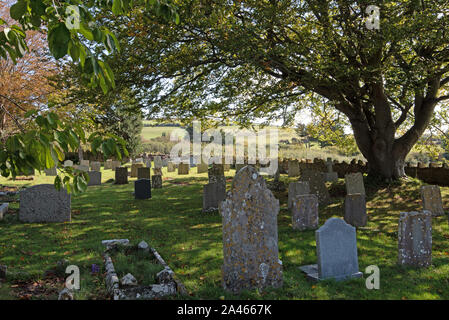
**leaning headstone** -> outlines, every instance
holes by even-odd
[[[189,173],[189,169],[190,167],[188,163],[181,163],[183,162],[179,163],[178,168],[178,175],[188,175]]]
[[[329,204],[330,202],[330,196],[325,184],[322,174],[320,172],[313,170],[304,170],[304,171],[301,178],[302,181],[307,181],[309,182],[310,192],[318,196],[319,202],[321,204]]]
[[[299,162],[298,160],[289,160],[288,163],[288,176],[291,177],[296,177],[300,175],[300,171]]]
[[[108,170],[112,169],[112,161],[113,160],[109,159],[105,161],[104,166],[104,170]]]
[[[433,185],[427,186],[422,186],[420,192],[421,190],[421,195],[423,210],[427,210],[431,211],[433,216],[439,216],[444,215],[444,211],[442,202],[441,193],[439,186]]]
[[[81,166],[85,166],[89,167],[90,162],[88,161],[90,160],[81,160],[80,163]]]
[[[69,160],[66,160],[64,163],[64,167],[73,167],[74,164],[73,161]]]
[[[21,191],[20,194],[19,220],[23,222],[28,222],[32,223],[39,222],[64,222],[71,221],[71,196],[64,189],[58,190],[51,184],[43,184],[41,185],[36,185]]]
[[[341,219],[337,218],[329,218],[322,227],[315,231],[316,243],[316,248],[318,263],[314,265],[308,265],[299,268],[306,273],[308,278],[312,280],[317,280],[334,279],[338,281],[344,280],[350,278],[357,278],[362,277],[362,273],[359,271],[357,250],[356,229]]]
[[[162,188],[162,176],[160,175],[154,175],[150,178],[152,178],[152,186],[154,189],[158,189]]]
[[[303,230],[314,229],[318,228],[319,219],[318,218],[318,196],[311,194],[304,195],[299,195],[295,196],[292,202],[292,223],[293,229],[298,230]]]
[[[310,194],[310,190],[309,183],[306,181],[300,181],[296,182],[292,182],[289,184],[288,195],[288,208],[290,209],[292,205],[293,200],[297,195],[301,195]]]
[[[174,172],[176,168],[176,166],[174,162],[168,162],[167,167],[167,172]]]
[[[359,173],[354,173],[346,174],[345,177],[345,182],[347,194],[361,194],[366,195],[364,186],[363,177],[362,173],[358,172]]]
[[[362,194],[349,194],[345,196],[344,207],[344,220],[349,224],[355,227],[361,227],[366,226],[367,221],[366,204],[366,196]]]
[[[94,171],[101,171],[101,163],[97,161],[93,162],[91,164],[91,170]]]
[[[88,172],[89,178],[88,186],[92,186],[101,185],[101,181],[102,173],[99,171],[90,171]]]
[[[203,212],[218,210],[219,205],[226,197],[226,186],[221,183],[209,183],[203,187]]]
[[[154,167],[157,168],[162,168],[162,160],[160,156],[155,156],[154,159]]]
[[[224,201],[220,204],[219,209],[223,219],[223,248],[224,262],[222,270],[223,286],[225,290],[238,294],[241,290],[258,288],[260,290],[266,287],[281,287],[283,282],[282,273],[282,263],[279,259],[278,252],[278,243],[277,216],[279,212],[279,202],[267,187],[265,181],[254,167],[247,166],[239,171],[234,178],[231,190]]]
[[[57,174],[57,169],[58,168],[54,167],[49,169],[44,169],[44,171],[47,177],[48,176],[56,176]]]
[[[135,191],[134,194],[135,195],[135,199],[139,199],[142,200],[151,198],[151,180],[147,179],[139,179],[134,182]]]
[[[147,167],[142,167],[137,169],[137,179],[150,179],[150,171],[151,169]]]
[[[427,210],[420,212],[401,212],[399,220],[398,241],[398,254],[399,264],[420,267],[428,267],[432,262],[432,213]]]
[[[115,184],[127,184],[128,182],[128,168],[126,167],[117,167],[115,170]]]
[[[201,163],[197,165],[197,173],[199,174],[203,173],[208,172],[208,165],[204,163]]]
[[[131,177],[134,178],[132,177],[136,178],[137,176],[137,169],[139,168],[143,168],[144,166],[144,164],[142,163],[135,163],[131,165]]]

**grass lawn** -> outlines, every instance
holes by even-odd
[[[17,283],[36,283],[40,286],[45,287],[44,272],[54,267],[59,260],[66,259],[81,268],[81,289],[76,295],[77,299],[105,299],[104,270],[91,276],[91,265],[96,264],[103,267],[101,239],[127,238],[134,243],[145,240],[159,252],[186,287],[189,293],[188,299],[246,299],[449,299],[449,229],[447,216],[433,218],[433,265],[426,269],[405,268],[397,265],[398,212],[417,210],[421,208],[419,192],[420,181],[412,180],[405,184],[379,188],[367,184],[368,226],[357,230],[357,240],[360,271],[364,272],[368,265],[377,265],[380,269],[380,290],[367,290],[364,279],[356,279],[345,282],[326,281],[312,284],[297,268],[303,265],[316,263],[314,231],[298,232],[291,228],[291,215],[287,208],[287,193],[275,194],[282,204],[278,218],[279,234],[279,254],[283,264],[284,286],[280,289],[263,292],[245,292],[237,296],[225,292],[221,286],[222,246],[221,218],[218,212],[207,214],[202,213],[202,185],[207,183],[207,173],[198,175],[194,167],[190,176],[179,176],[175,173],[167,173],[164,167],[164,188],[152,190],[153,199],[137,201],[132,196],[134,179],[127,185],[117,186],[105,182],[114,176],[111,170],[103,172],[103,186],[90,187],[86,193],[72,198],[72,223],[26,224],[17,221],[17,214],[8,214],[0,224],[0,264],[8,265],[8,270],[16,274],[0,285],[0,299],[16,299],[21,287]],[[329,186],[333,202],[327,208],[320,208],[320,226],[330,217],[343,217],[344,180]],[[53,181],[51,177],[37,176],[34,181],[13,181],[1,178],[0,184],[6,186],[38,184]],[[55,299],[57,290],[49,290],[49,294],[36,297],[43,299]],[[449,188],[441,188],[446,209]],[[228,189],[235,170],[228,171]],[[282,175],[281,179],[286,183],[295,179]],[[17,213],[18,203],[13,203],[9,206]]]

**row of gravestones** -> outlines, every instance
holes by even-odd
[[[279,259],[277,223],[277,217],[279,210],[279,202],[267,187],[265,181],[253,166],[247,166],[240,170],[234,178],[231,189],[224,201],[220,203],[219,210],[223,220],[223,244],[224,262],[222,271],[223,283],[224,288],[234,293],[238,293],[245,289],[263,289],[267,287],[281,287],[283,282],[282,271],[282,263]],[[315,232],[316,242],[317,264],[300,267],[300,270],[306,273],[308,278],[315,280],[331,279],[342,280],[362,276],[358,266],[356,231],[355,227],[338,218],[331,218],[326,221],[324,225]],[[431,248],[432,244],[431,211],[424,210],[420,212],[404,212],[400,214],[398,240],[398,260],[399,264],[425,267],[431,265]],[[294,208],[305,199],[300,196],[293,199],[290,205]],[[315,199],[309,204],[316,211],[318,207],[318,197],[314,195],[308,195]],[[312,225],[318,225],[318,220],[317,216],[305,224]],[[307,183],[296,188],[303,188],[302,192],[311,192],[307,188]]]

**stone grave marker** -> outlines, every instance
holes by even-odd
[[[189,173],[189,168],[190,168],[189,164],[185,163],[181,163],[183,162],[179,163],[178,168],[178,175],[188,175]]]
[[[289,160],[288,163],[288,176],[291,177],[297,177],[300,175],[300,171],[299,162],[298,160]]]
[[[85,166],[89,167],[90,163],[89,160],[81,160],[80,163],[81,166]]]
[[[366,196],[362,194],[349,194],[345,196],[344,207],[344,220],[349,224],[355,227],[361,227],[366,226],[367,221],[366,204]]]
[[[35,223],[42,222],[67,222],[71,221],[71,197],[64,189],[56,190],[53,184],[44,184],[40,185],[36,185],[25,189],[20,192],[19,220],[23,222]]]
[[[359,271],[357,250],[356,229],[352,226],[348,224],[343,220],[338,218],[329,218],[322,227],[315,231],[316,241],[316,247],[318,262],[317,264],[300,267],[300,270],[306,273],[309,280],[316,280],[333,279],[340,281],[350,278],[358,278],[363,276]]]
[[[101,163],[97,161],[93,162],[91,164],[91,170],[94,171],[99,171],[97,172],[101,171]]]
[[[57,170],[56,165],[55,167],[48,169],[44,169],[44,173],[45,171],[46,176],[56,176],[57,174]]]
[[[88,172],[89,178],[88,186],[92,186],[101,185],[101,181],[102,173],[99,171],[90,171]]]
[[[324,179],[325,181],[330,182],[334,182],[338,181],[338,173],[333,171],[333,163],[331,158],[327,158],[326,165],[327,169],[327,173],[323,173]]]
[[[162,176],[162,168],[153,168],[153,175],[158,175]]]
[[[4,216],[4,214],[8,211],[9,205],[9,203],[4,203],[0,205],[0,220],[2,220]]]
[[[399,220],[398,241],[398,257],[400,265],[406,265],[418,267],[426,267],[431,265],[432,261],[432,212],[427,210],[420,212],[401,212]]]
[[[224,165],[222,164],[211,164],[213,165],[209,168],[208,169],[208,173],[209,183],[220,183],[226,185],[226,179],[224,173]]]
[[[160,156],[155,156],[154,159],[154,168],[158,168],[159,169],[163,167],[162,162],[162,160]]]
[[[121,162],[119,161],[112,161],[112,165],[111,168],[114,172],[116,169],[116,168],[121,167]]]
[[[137,179],[150,179],[151,174],[150,171],[151,169],[147,167],[142,167],[137,169]]]
[[[115,184],[128,184],[128,168],[126,167],[119,167],[115,168]]]
[[[203,188],[203,212],[213,211],[214,210],[218,210],[219,205],[226,197],[226,190],[225,186],[221,183],[208,183],[210,184],[206,184]]]
[[[366,195],[364,186],[363,177],[362,173],[358,172],[359,173],[354,173],[346,174],[345,177],[345,182],[347,194],[361,194]]]
[[[131,177],[133,178],[137,178],[137,172],[138,168],[143,168],[144,166],[144,164],[142,163],[135,163],[131,165]]]
[[[176,166],[177,165],[173,162],[168,162],[167,165],[167,172],[175,172]]]
[[[442,202],[441,193],[439,186],[433,185],[427,186],[422,186],[420,192],[421,190],[421,195],[423,210],[431,211],[433,216],[439,216],[444,215],[444,210]]]
[[[315,170],[304,170],[304,171],[301,178],[302,181],[308,181],[309,183],[310,190],[311,194],[314,194],[318,196],[319,202],[321,204],[329,204],[330,202],[330,196],[325,184],[323,177],[321,173]]]
[[[152,178],[152,186],[154,189],[158,189],[162,188],[162,176],[160,175],[154,175],[150,178]]]
[[[292,202],[292,223],[293,229],[302,231],[303,230],[314,229],[318,228],[319,219],[318,214],[318,207],[319,205],[317,196],[313,194],[307,194],[303,195],[299,195],[295,196]]]
[[[292,205],[293,200],[297,195],[301,195],[310,194],[310,189],[308,181],[299,181],[297,182],[292,182],[289,184],[288,195],[288,208],[290,209]]]
[[[279,288],[283,285],[282,268],[282,263],[279,259],[278,252],[278,241],[277,218],[279,211],[279,202],[267,187],[265,181],[254,167],[248,166],[239,171],[234,178],[231,189],[226,198],[218,207],[223,220],[222,226],[223,230],[223,250],[224,262],[222,270],[223,284],[224,289],[237,294],[244,289],[257,289],[262,290],[267,287]]]
[[[64,167],[73,167],[74,164],[73,161],[69,160],[66,160],[64,163]]]
[[[104,170],[108,170],[112,169],[112,161],[113,160],[109,159],[105,161],[104,166]]]
[[[135,193],[134,191],[135,199],[141,200],[150,199],[151,197],[151,180],[149,179],[139,179],[134,182]]]
[[[203,173],[208,172],[208,165],[204,163],[199,163],[197,166],[197,173],[199,174]]]

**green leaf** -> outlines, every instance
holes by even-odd
[[[10,15],[14,20],[18,20],[26,13],[27,9],[27,2],[23,1],[18,1],[17,3],[10,7]]]
[[[56,59],[60,59],[66,55],[68,51],[68,45],[71,38],[70,31],[66,27],[64,23],[59,23],[57,27],[54,28],[49,31],[48,40],[50,50],[53,55]]]

